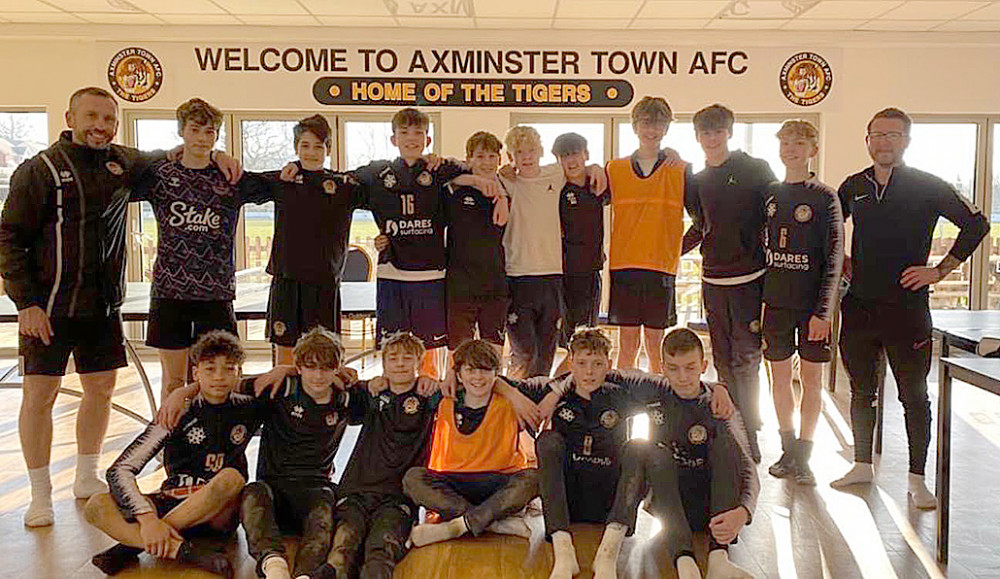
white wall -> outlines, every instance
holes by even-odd
[[[379,46],[438,48],[564,48],[589,52],[592,48],[677,50],[684,56],[696,50],[745,50],[750,56],[750,71],[745,75],[641,77],[623,76],[635,85],[636,93],[665,95],[676,112],[689,113],[711,102],[724,102],[740,113],[820,114],[824,133],[822,161],[824,179],[833,183],[868,163],[863,141],[865,123],[875,110],[894,105],[915,114],[1000,113],[1000,34],[863,33],[653,32],[538,31],[441,31],[406,29],[253,28],[0,25],[0,72],[3,76],[0,108],[43,107],[48,111],[51,138],[61,130],[68,96],[74,89],[90,84],[107,87],[107,65],[115,51],[132,45],[148,48],[162,60],[166,75],[161,93],[144,104],[122,104],[123,108],[171,109],[190,96],[203,96],[224,110],[324,110],[311,96],[312,82],[323,73],[203,73],[194,65],[193,46]],[[786,101],[778,90],[778,70],[785,58],[803,49],[820,53],[832,64],[835,81],[829,98],[814,107],[798,107]],[[466,137],[476,129],[505,133],[512,112],[566,112],[592,115],[627,113],[627,109],[511,109],[438,107],[442,120],[442,153],[462,156]],[[347,110],[386,110],[380,106]],[[580,78],[598,78],[585,70]]]

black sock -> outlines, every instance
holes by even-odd
[[[180,562],[187,563],[215,574],[229,578],[233,577],[233,569],[232,564],[224,553],[210,552],[200,552],[194,548],[193,544],[189,541],[185,539],[182,543],[178,551],[176,560]]]
[[[791,456],[796,446],[796,438],[794,430],[781,430],[779,433],[781,440],[781,444],[783,453],[788,456]]]
[[[144,549],[132,547],[119,543],[104,551],[92,557],[92,563],[108,576],[115,575],[127,567],[138,562],[138,556]]]

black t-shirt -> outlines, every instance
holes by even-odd
[[[604,249],[604,206],[610,202],[610,191],[605,191],[601,196],[592,192],[588,180],[583,187],[567,181],[560,194],[559,207],[563,246],[563,274],[584,274],[600,271],[603,266],[605,258]]]
[[[200,395],[194,398],[190,407],[171,431],[155,422],[150,424],[123,452],[108,470],[107,477],[110,491],[117,504],[130,516],[155,511],[136,484],[136,477],[146,464],[162,449],[167,477],[160,490],[166,492],[185,487],[195,490],[208,482],[216,474],[224,468],[234,468],[245,478],[249,477],[245,449],[261,422],[265,406],[263,401],[247,395],[232,393],[226,401],[220,404],[209,404]]]
[[[272,275],[312,284],[334,284],[340,281],[344,266],[354,209],[359,205],[356,188],[344,182],[344,174],[327,170],[313,171],[304,170],[300,168],[293,182],[283,182],[274,188],[275,217],[273,242],[267,272]],[[268,172],[266,176],[276,179],[278,172]]]
[[[831,318],[839,288],[843,255],[843,219],[837,194],[833,189],[811,178],[803,182],[793,183],[773,183],[767,187],[765,203],[766,226],[765,235],[765,250],[768,267],[764,285],[764,300],[769,306],[807,311],[827,321]]]
[[[685,206],[694,223],[684,237],[683,252],[688,251],[700,243],[703,260],[703,275],[706,279],[740,277],[762,271],[765,267],[763,244],[764,216],[763,202],[766,185],[776,180],[766,161],[754,158],[741,151],[734,151],[720,167],[707,166],[694,176],[694,186],[685,192]]]
[[[286,385],[291,392],[286,396],[280,395],[272,400],[266,394],[268,412],[264,420],[264,425],[258,457],[257,480],[278,479],[292,479],[315,483],[329,483],[334,471],[333,461],[348,422],[348,405],[352,395],[358,395],[353,391],[346,393],[334,389],[329,403],[319,405],[302,389],[300,376],[286,378]]]
[[[468,173],[467,169],[453,162],[445,161],[433,173],[427,170],[422,158],[410,166],[400,157],[393,161],[376,161],[354,171],[360,199],[364,206],[372,211],[380,231],[389,237],[390,247],[379,254],[379,263],[390,263],[398,269],[410,271],[443,270],[446,266],[444,239],[445,223],[443,192],[444,185],[459,175]]]
[[[446,203],[447,227],[447,291],[450,296],[471,297],[507,296],[503,242],[504,226],[498,226],[493,223],[494,202],[472,187],[453,187],[449,185],[446,189],[448,193]]]
[[[426,465],[429,455],[434,419],[440,396],[424,397],[417,394],[415,387],[404,393],[394,394],[388,389],[376,396],[368,394],[367,383],[363,382],[350,390],[351,396],[350,413],[352,422],[362,422],[362,428],[358,439],[339,486],[339,492],[344,494],[369,493],[403,495],[402,478],[410,467]]]
[[[894,168],[886,186],[878,185],[872,166],[849,177],[840,185],[839,194],[844,216],[853,218],[852,249],[852,276],[850,293],[860,298],[894,303],[916,296],[923,298],[929,291],[927,286],[916,292],[903,288],[898,281],[907,267],[927,265],[934,229],[940,216],[957,225],[960,231],[949,254],[960,260],[966,260],[989,232],[989,222],[982,212],[973,206],[950,185],[934,175],[906,166]]]
[[[454,405],[455,423],[459,432],[464,435],[470,435],[475,432],[478,427],[483,421],[492,399],[483,406],[478,408],[471,408],[464,405],[464,390],[459,390],[456,397],[456,402]]]

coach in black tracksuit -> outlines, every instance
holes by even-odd
[[[855,468],[832,485],[838,487],[872,480],[872,442],[876,413],[877,382],[876,375],[878,353],[884,348],[898,386],[900,400],[903,405],[909,448],[909,496],[918,508],[934,509],[936,502],[922,481],[931,431],[931,418],[926,379],[930,368],[932,323],[929,306],[929,286],[941,280],[971,255],[990,229],[987,218],[944,181],[928,173],[904,165],[901,159],[909,142],[910,118],[897,109],[886,109],[876,114],[868,125],[867,145],[875,165],[847,178],[838,190],[845,217],[853,217],[851,288],[842,303],[843,324],[839,345],[852,387],[851,417],[855,444]],[[947,256],[934,267],[926,267],[937,218],[944,217],[961,229]]]

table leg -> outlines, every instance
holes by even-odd
[[[937,517],[937,558],[939,562],[944,563],[948,561],[950,490],[951,403],[952,389],[952,381],[950,369],[945,363],[939,362],[938,423],[937,465],[936,480],[936,494],[938,502]]]
[[[151,421],[156,419],[157,413],[157,405],[153,391],[148,377],[145,371],[140,358],[132,345],[131,341],[126,338],[125,345],[127,354],[134,364],[142,384],[146,393],[151,412]]]

